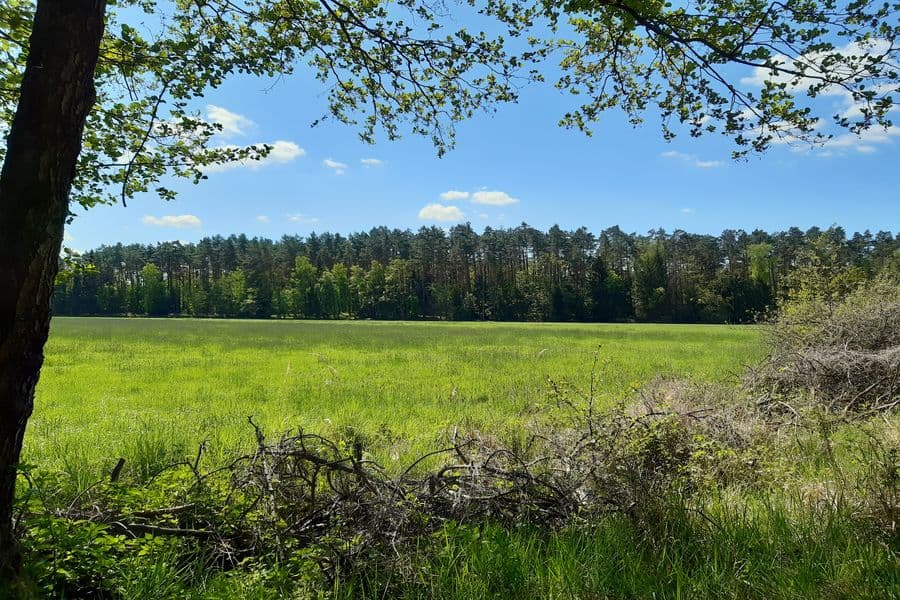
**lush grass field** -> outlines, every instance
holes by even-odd
[[[26,461],[67,472],[81,488],[110,470],[118,457],[126,457],[128,468],[145,475],[169,462],[195,453],[199,443],[208,441],[212,459],[253,441],[246,419],[251,415],[272,434],[300,426],[317,432],[363,435],[384,462],[402,460],[433,446],[447,428],[457,424],[496,431],[532,418],[546,397],[549,377],[588,388],[595,352],[599,351],[596,379],[600,396],[618,397],[658,374],[722,381],[734,380],[744,366],[762,354],[760,331],[747,327],[709,326],[367,322],[310,322],[55,318],[26,444]]]
[[[548,378],[588,389],[593,378],[600,404],[628,397],[637,387],[660,375],[730,384],[766,351],[761,329],[729,326],[244,321],[56,318],[26,442],[25,461],[38,466],[55,484],[53,502],[66,506],[74,495],[107,476],[118,457],[126,458],[125,484],[139,487],[164,466],[196,454],[199,443],[208,442],[208,462],[215,463],[254,443],[248,415],[274,435],[297,426],[338,438],[355,439],[392,469],[435,447],[453,425],[513,435],[529,422],[552,413]],[[235,570],[212,569],[178,540],[144,541],[114,556],[90,536],[112,544],[99,530],[87,535],[78,523],[38,525],[29,541],[37,598],[61,581],[96,580],[122,598],[274,599],[279,598],[666,598],[900,598],[900,574],[896,535],[879,533],[857,500],[843,499],[843,490],[872,495],[890,488],[853,485],[867,464],[889,466],[890,459],[854,462],[856,443],[870,430],[877,439],[900,435],[896,420],[852,426],[841,432],[798,428],[785,440],[775,434],[756,449],[760,464],[755,476],[708,490],[693,502],[666,498],[660,516],[637,525],[622,513],[554,530],[538,526],[449,525],[403,549],[407,572],[364,562],[327,590],[313,561],[278,562],[266,557]]]

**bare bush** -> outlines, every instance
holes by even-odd
[[[740,450],[750,449],[759,439],[767,439],[773,434],[769,424],[754,404],[747,402],[745,396],[732,386],[707,382],[697,382],[681,378],[657,377],[638,391],[639,408],[647,414],[674,414],[695,434],[700,434],[725,446]]]
[[[771,353],[759,369],[751,372],[747,382],[761,397],[760,402],[776,404],[802,396],[830,410],[866,412],[888,410],[900,403],[900,283],[883,277],[860,288],[832,308],[813,301],[797,301],[786,306],[771,327]]]

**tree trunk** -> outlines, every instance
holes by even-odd
[[[43,359],[43,349],[49,332],[51,292],[57,271],[70,192],[80,149],[85,120],[95,100],[94,76],[104,24],[105,0],[38,0],[17,111],[9,132],[6,158],[0,176],[0,394],[0,582],[17,574],[21,561],[14,534],[12,515],[16,476],[27,421],[32,412],[34,393]]]

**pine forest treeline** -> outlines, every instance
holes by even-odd
[[[888,232],[847,234],[841,227],[777,232],[726,230],[717,236],[653,230],[646,235],[629,234],[614,226],[594,235],[583,227],[571,232],[555,226],[545,233],[525,224],[511,229],[486,228],[481,235],[467,223],[450,228],[424,227],[417,232],[380,227],[347,236],[329,233],[282,237],[279,241],[241,236],[204,238],[196,244],[175,242],[103,246],[66,263],[55,289],[53,304],[56,315],[125,315],[272,318],[345,318],[543,321],[593,321],[750,322],[810,279],[820,294],[836,294],[884,271],[900,272],[900,236]]]

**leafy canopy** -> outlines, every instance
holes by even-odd
[[[471,116],[478,107],[516,99],[512,81],[522,59],[506,55],[501,39],[440,25],[441,8],[419,0],[400,0],[391,4],[369,0],[179,0],[112,0],[108,10],[107,27],[96,75],[98,101],[88,120],[73,198],[86,207],[126,199],[152,188],[166,199],[175,192],[158,184],[165,176],[180,176],[199,181],[210,166],[235,161],[260,160],[273,149],[267,145],[240,147],[224,144],[217,136],[223,126],[203,119],[198,110],[199,99],[209,90],[220,86],[227,77],[238,74],[272,78],[289,75],[300,68],[310,70],[328,87],[328,116],[359,127],[362,139],[373,142],[376,129],[384,131],[389,138],[397,138],[404,123],[414,132],[431,137],[441,153],[453,142],[453,123]],[[0,127],[8,127],[14,112],[22,75],[34,2],[23,0],[1,0],[0,11],[2,65],[0,69]],[[397,17],[405,15],[411,26]]]
[[[563,72],[556,85],[580,99],[580,105],[563,116],[560,124],[587,132],[607,108],[620,107],[634,124],[640,123],[647,109],[661,114],[664,137],[675,137],[677,126],[686,126],[693,137],[719,131],[735,141],[735,157],[766,150],[774,143],[824,143],[832,136],[824,131],[823,115],[829,108],[821,97],[839,97],[846,107],[832,117],[836,125],[857,135],[874,127],[896,132],[888,114],[897,109],[900,92],[900,47],[900,3],[865,0],[690,0],[682,3],[653,0],[540,0],[525,9],[518,0],[490,0],[491,12],[526,29],[542,18],[554,31],[568,34],[549,42],[559,53]]]
[[[588,132],[604,111],[618,106],[637,125],[648,111],[660,114],[665,138],[685,129],[695,136],[719,131],[735,141],[735,157],[787,141],[824,142],[829,136],[823,126],[829,96],[843,99],[846,109],[831,116],[836,125],[857,134],[872,128],[896,130],[889,118],[900,95],[897,40],[900,27],[900,4],[867,0],[693,0],[673,3],[654,0],[468,0],[449,6],[438,0],[112,0],[97,73],[98,101],[88,121],[73,198],[84,206],[121,201],[151,189],[169,199],[175,192],[159,183],[172,175],[199,181],[213,164],[262,159],[273,149],[267,145],[240,147],[221,142],[222,125],[204,120],[198,110],[199,98],[234,74],[276,78],[297,72],[315,75],[327,89],[327,114],[323,115],[357,127],[363,140],[372,142],[380,130],[391,140],[408,131],[431,138],[440,155],[454,144],[453,126],[479,109],[517,100],[522,84],[553,72],[557,86],[571,93],[577,106],[561,117],[561,124]],[[0,133],[5,133],[18,100],[34,0],[0,0]],[[497,33],[472,33],[457,23],[481,23]]]

